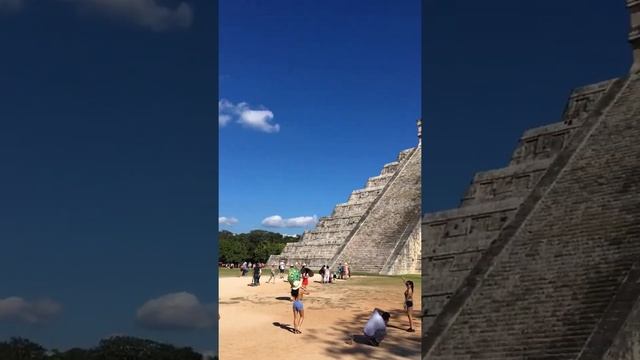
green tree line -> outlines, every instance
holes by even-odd
[[[119,336],[101,340],[98,346],[89,349],[73,348],[66,351],[48,350],[36,343],[24,338],[12,338],[7,341],[0,342],[0,359],[5,360],[204,360],[218,360],[218,357],[205,356],[188,347],[177,347],[148,340],[125,336]]]
[[[266,262],[270,255],[281,253],[286,243],[300,241],[301,235],[293,236],[285,236],[281,234],[262,230],[254,230],[248,233],[235,234],[227,230],[219,232],[218,236],[219,246],[219,262],[228,263],[242,263],[243,261],[260,262]]]

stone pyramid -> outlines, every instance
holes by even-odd
[[[305,232],[299,242],[287,244],[281,254],[271,255],[267,263],[276,263],[283,260],[289,264],[305,263],[314,270],[326,264],[335,269],[340,262],[349,262],[352,272],[362,272],[383,274],[420,273],[421,220],[421,145],[414,147],[400,152],[395,161],[384,165],[379,174],[369,178],[364,188],[355,190],[351,194],[347,202],[336,205],[331,215],[319,219],[315,229]]]
[[[634,47],[635,61],[629,76],[578,88],[572,92],[561,122],[526,131],[520,141],[508,167],[477,174],[459,208],[426,215],[423,219],[423,353],[424,359],[638,359],[640,355],[640,99],[639,48],[640,0],[627,1],[634,23],[630,38]]]

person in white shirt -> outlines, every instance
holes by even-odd
[[[280,260],[279,267],[280,279],[283,279],[285,268],[285,264],[283,260]]]
[[[379,345],[386,335],[386,328],[390,317],[389,313],[376,308],[371,315],[364,328],[364,334],[372,345],[379,346]]]

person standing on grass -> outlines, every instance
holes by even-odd
[[[413,328],[412,312],[413,306],[413,302],[412,298],[414,290],[414,282],[410,280],[406,280],[402,279],[404,280],[406,289],[404,293],[404,300],[405,298],[404,306],[409,322],[409,327],[408,332],[416,332]]]

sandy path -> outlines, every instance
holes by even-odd
[[[290,288],[287,282],[279,279],[275,284],[264,284],[268,277],[262,277],[263,284],[258,287],[249,287],[250,277],[228,277],[219,279],[220,303],[220,326],[219,351],[221,360],[246,359],[257,356],[283,360],[303,358],[307,360],[324,359],[420,359],[420,322],[415,317],[420,311],[414,310],[414,323],[415,333],[407,333],[408,321],[402,308],[404,287],[400,279],[397,284],[370,285],[362,284],[366,279],[355,277],[350,280],[324,285],[319,283],[320,278],[317,274],[309,286],[310,295],[304,296],[305,318],[301,335],[292,334],[287,328],[292,326],[293,314],[289,298]],[[392,313],[386,338],[379,347],[361,344],[362,330],[371,312],[376,306]],[[417,294],[414,298],[414,308],[420,310],[420,298]]]

